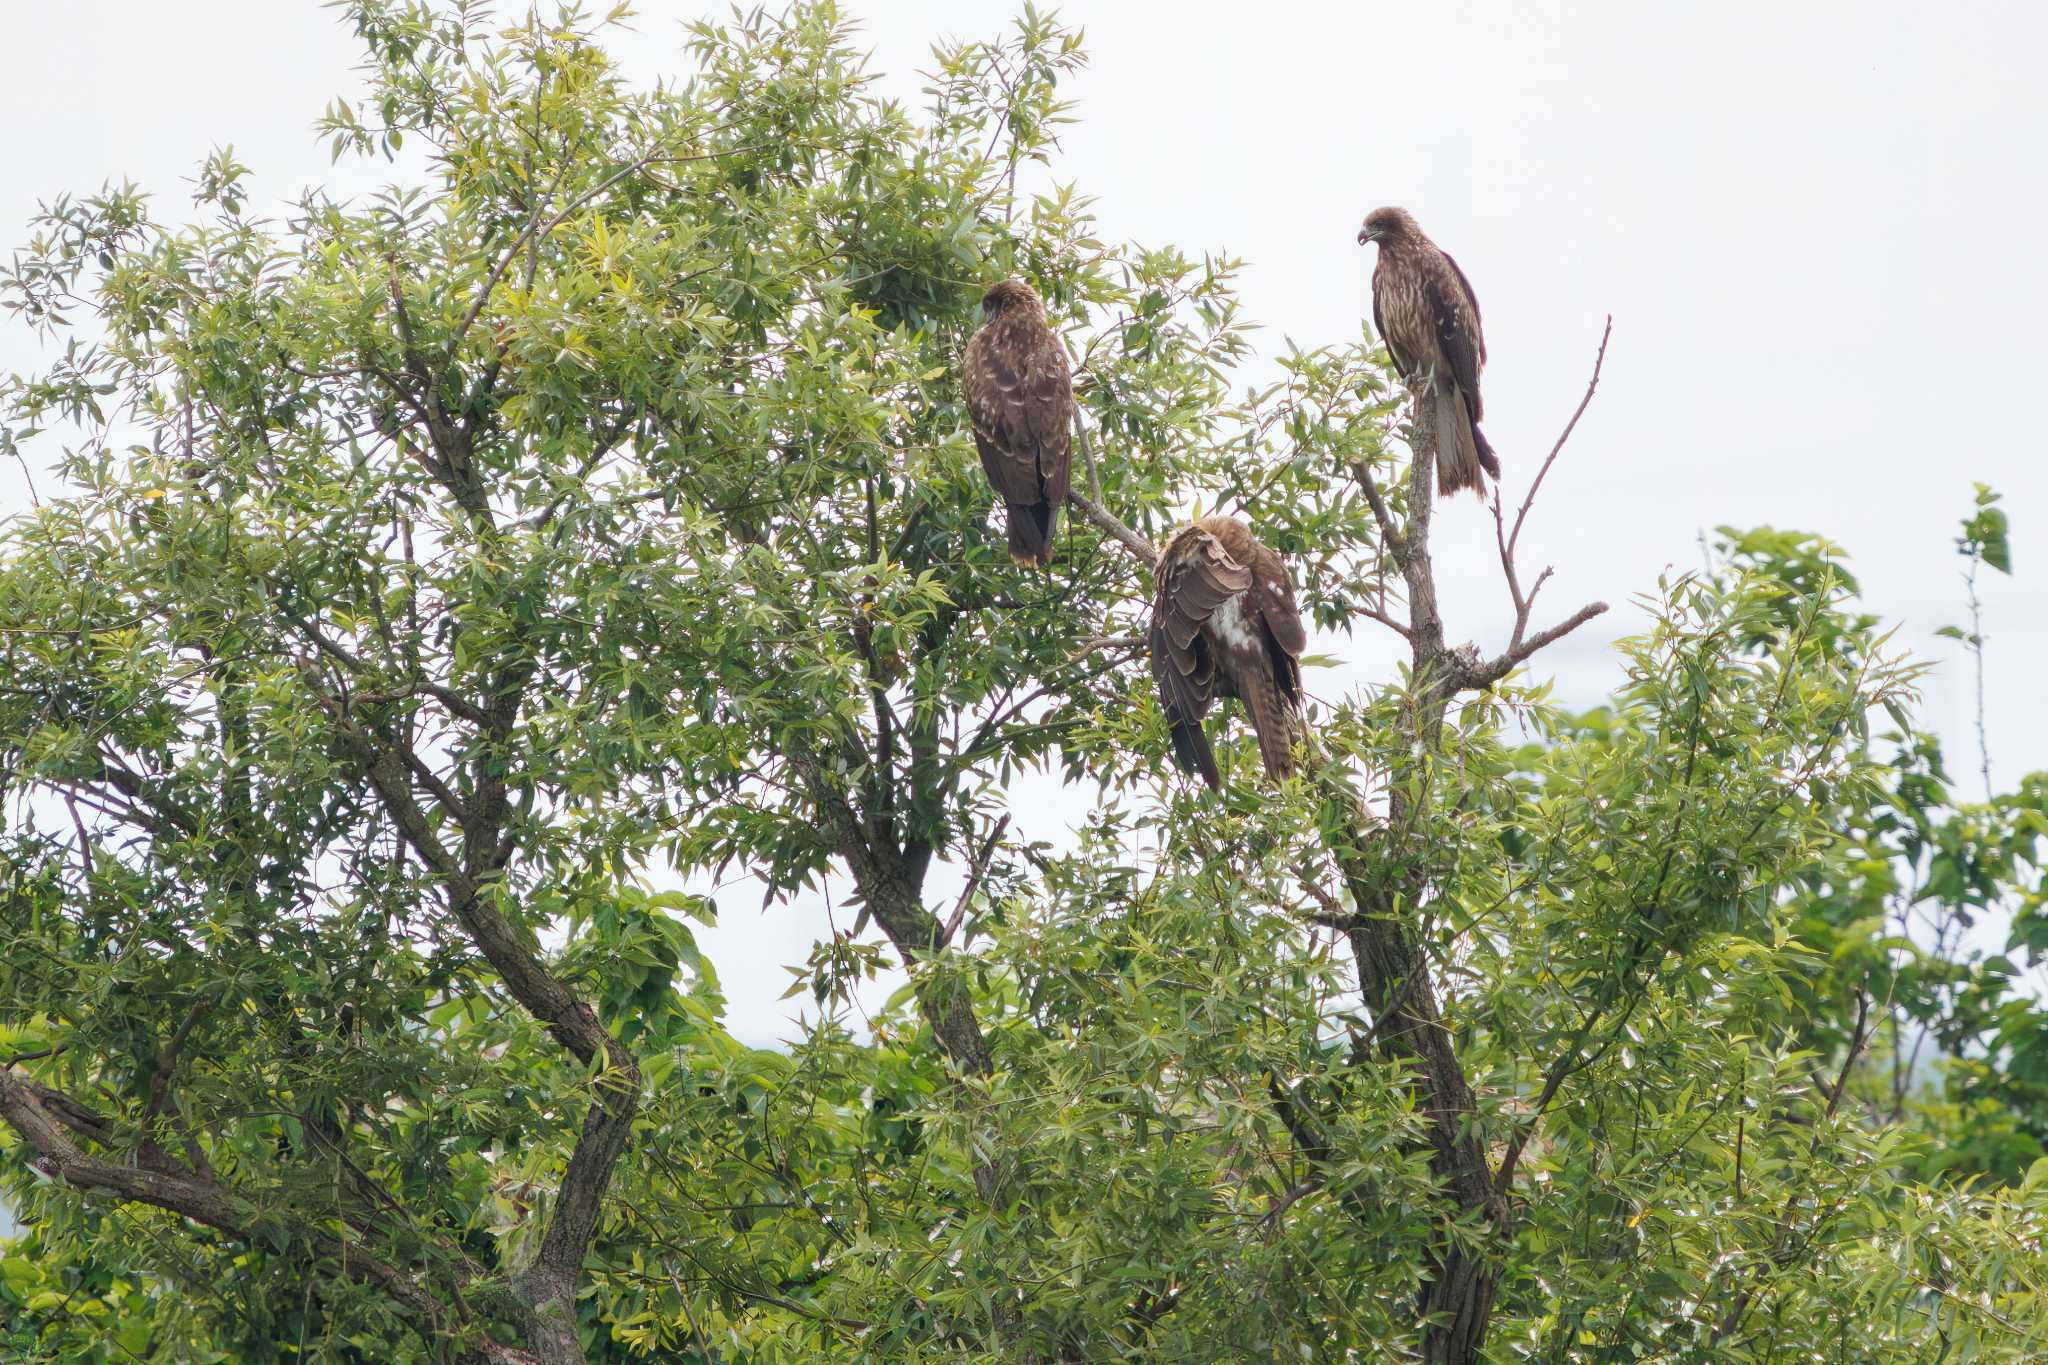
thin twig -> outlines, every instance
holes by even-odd
[[[972,897],[979,888],[994,850],[1010,822],[1010,815],[1006,813],[997,823],[984,842],[976,857],[965,886],[947,922],[939,933],[938,945],[941,949],[950,944],[962,921]]]
[[[1396,632],[1404,638],[1412,639],[1410,629],[1379,608],[1361,606],[1354,609],[1360,614]]]
[[[1346,931],[1356,927],[1358,918],[1356,914],[1346,909],[1337,898],[1312,879],[1304,877],[1301,882],[1303,889],[1321,907],[1320,911],[1307,914],[1302,917],[1311,923]]]
[[[1507,554],[1512,557],[1517,547],[1520,533],[1541,484],[1593,398],[1599,381],[1612,328],[1612,319],[1610,313],[1606,318],[1593,370],[1585,392],[1571,417],[1547,456],[1519,509],[1513,530],[1506,544]]]
[[[1082,453],[1093,500],[1099,506],[1106,506],[1099,478],[1099,473],[1086,423],[1082,417],[1078,405],[1074,410],[1074,427]]]
[[[1546,457],[1519,508],[1511,532],[1506,529],[1499,493],[1495,493],[1492,504],[1498,551],[1516,615],[1509,646],[1510,653],[1521,644],[1536,597],[1553,571],[1546,566],[1525,596],[1521,590],[1516,562],[1519,537],[1538,492],[1551,468],[1591,401],[1600,379],[1612,326],[1611,313],[1607,318],[1591,375],[1586,390],[1568,422]]]
[[[1988,745],[1985,700],[1985,662],[1981,604],[1976,585],[1982,554],[1973,540],[1968,554],[1969,568],[1965,580],[1971,627],[1968,643],[1974,661],[1975,701],[1975,722],[1980,751],[1980,769],[1987,803],[1994,799]]]
[[[79,812],[76,797],[73,793],[67,791],[63,796],[76,831],[80,859],[83,873],[89,886],[95,875],[95,866],[90,837],[84,821]]]
[[[1125,634],[1084,636],[1075,641],[1071,660],[1077,660],[1091,653],[1102,650],[1128,650],[1145,648],[1148,642],[1145,637],[1132,633]]]

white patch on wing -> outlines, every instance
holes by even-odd
[[[1259,646],[1256,625],[1250,618],[1246,609],[1249,592],[1239,592],[1228,598],[1215,609],[1209,618],[1209,625],[1217,637],[1224,643],[1238,650],[1254,650]]]

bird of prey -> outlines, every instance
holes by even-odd
[[[1211,788],[1220,787],[1220,775],[1201,722],[1216,695],[1240,698],[1251,715],[1266,773],[1278,781],[1291,773],[1295,718],[1301,705],[1300,657],[1307,640],[1284,564],[1272,550],[1257,541],[1244,522],[1229,516],[1210,516],[1178,529],[1167,541],[1159,557],[1149,640],[1152,668],[1164,711],[1170,721],[1175,757],[1184,769],[1199,773]]]
[[[1486,356],[1479,306],[1471,286],[1453,258],[1434,244],[1404,209],[1385,206],[1368,215],[1359,234],[1359,243],[1378,242],[1379,255],[1373,278],[1374,322],[1398,369],[1423,400],[1434,403],[1439,495],[1446,496],[1466,488],[1485,496],[1481,472],[1500,478],[1498,459],[1478,426],[1483,414],[1479,383]]]
[[[985,472],[1006,509],[1009,553],[1018,564],[1049,566],[1058,517],[1069,488],[1072,403],[1070,374],[1064,347],[1048,325],[1038,297],[1027,284],[1011,278],[990,288],[981,302],[987,322],[968,342],[964,357],[963,384],[976,444]]]

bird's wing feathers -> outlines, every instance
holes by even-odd
[[[1471,329],[1477,342],[1477,353],[1479,361],[1483,364],[1487,358],[1483,333],[1483,322],[1475,291],[1453,257],[1438,248],[1438,253],[1448,265],[1471,312]]]
[[[1305,627],[1293,598],[1291,588],[1283,576],[1276,576],[1273,580],[1261,583],[1259,598],[1259,613],[1278,646],[1290,656],[1298,656],[1305,651],[1307,640]]]
[[[1230,556],[1211,534],[1189,535],[1161,568],[1150,633],[1153,671],[1165,709],[1173,722],[1196,721],[1206,714],[1216,692],[1216,660],[1201,632],[1214,610],[1252,585],[1253,572]]]
[[[1032,328],[1020,337],[1018,328],[984,327],[970,340],[965,360],[966,394],[977,447],[990,480],[1008,503],[1063,503],[1068,488],[1071,386],[1063,347],[1047,328]]]
[[[1038,471],[1046,499],[1056,507],[1064,503],[1069,485],[1073,411],[1071,378],[1064,346],[1050,329],[1041,329],[1032,348],[1032,361],[1028,387],[1031,397],[1027,408],[1031,435],[1037,446]]]
[[[1479,379],[1484,356],[1476,308],[1460,287],[1462,276],[1456,276],[1453,268],[1454,278],[1435,272],[1424,282],[1425,299],[1434,324],[1439,347],[1451,379],[1465,397],[1473,422],[1482,418]]]
[[[1022,370],[991,329],[984,328],[969,341],[964,368],[969,413],[979,454],[988,478],[1006,502],[1032,504],[1041,500],[1035,447],[1025,440],[1019,409],[1024,387]]]
[[[1300,706],[1301,700],[1299,656],[1305,652],[1308,639],[1285,567],[1276,554],[1261,545],[1255,568],[1255,607],[1272,646],[1267,652],[1282,697],[1289,705]]]

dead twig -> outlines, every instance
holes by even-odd
[[[1525,597],[1520,587],[1515,560],[1519,537],[1541,485],[1592,399],[1599,381],[1612,328],[1611,313],[1606,319],[1593,370],[1586,389],[1572,415],[1543,462],[1519,508],[1511,531],[1506,528],[1499,492],[1496,488],[1492,504],[1498,550],[1516,614],[1509,649],[1510,653],[1522,643],[1535,598],[1553,571],[1546,566]]]

